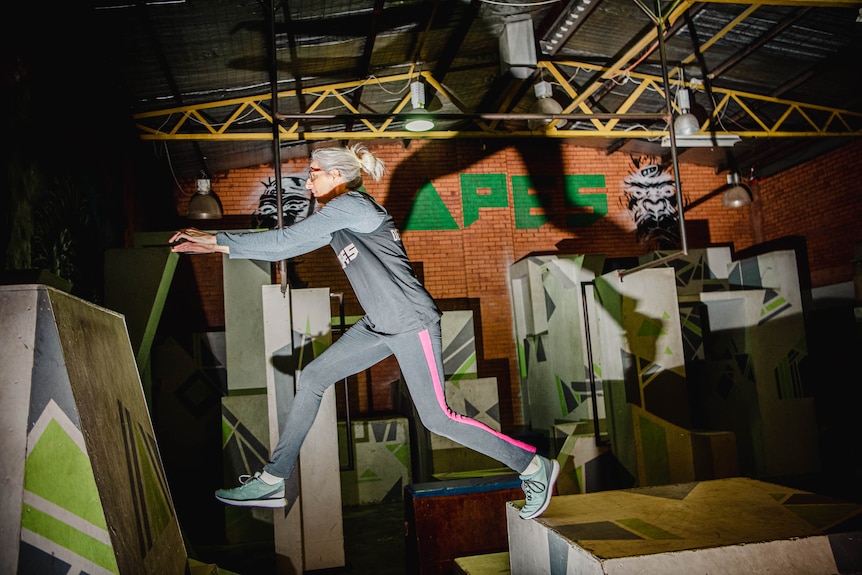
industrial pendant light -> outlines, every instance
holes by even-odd
[[[211,179],[204,177],[197,179],[196,192],[189,203],[186,216],[190,219],[202,220],[207,219],[221,219],[223,215],[221,203],[215,193],[211,191]]]
[[[740,181],[739,173],[734,171],[727,175],[727,187],[722,196],[722,206],[730,208],[738,208],[752,203],[752,195],[748,186]]]
[[[700,130],[700,124],[695,115],[690,112],[691,105],[690,98],[690,94],[688,88],[682,87],[677,92],[677,102],[680,109],[680,114],[674,119],[674,131],[676,136],[688,136],[697,132]]]
[[[551,115],[560,114],[562,111],[562,106],[552,97],[553,91],[551,83],[543,80],[541,80],[534,85],[534,92],[537,99],[530,109],[530,113],[535,114]],[[536,130],[551,123],[553,118],[543,118],[541,119],[532,119],[528,120],[528,126],[530,130]],[[566,123],[566,119],[560,119],[555,122],[554,127],[558,129],[563,127]]]
[[[434,128],[434,123],[430,115],[425,110],[425,91],[423,82],[417,80],[410,84],[411,94],[411,102],[413,110],[405,124],[404,128],[408,131],[415,132],[422,132],[430,130]]]

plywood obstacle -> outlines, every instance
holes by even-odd
[[[0,286],[0,311],[4,321],[0,336],[0,410],[3,426],[0,454],[4,467],[2,496],[0,500],[0,573],[37,574],[177,574],[202,571],[190,568],[123,316],[44,285]]]
[[[555,497],[547,511],[537,520],[521,521],[514,501],[507,503],[506,513],[509,539],[509,562],[511,575],[587,575],[659,573],[666,575],[777,573],[784,575],[852,574],[862,572],[862,505],[745,477],[714,480]]]

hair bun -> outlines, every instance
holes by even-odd
[[[381,178],[385,171],[385,165],[383,161],[378,158],[372,153],[362,144],[357,144],[350,148],[358,159],[362,170],[368,174],[376,181]]]

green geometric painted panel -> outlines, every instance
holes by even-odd
[[[591,397],[591,392],[589,388],[589,383],[584,381],[575,381],[567,382],[557,375],[556,382],[559,395],[563,417],[573,412],[581,405]],[[597,389],[597,395],[602,396],[601,391]]]
[[[627,353],[621,349],[624,356],[624,365],[628,366],[626,379],[627,397],[630,403],[641,407],[652,414],[675,425],[685,428],[691,428],[691,415],[688,400],[687,386],[685,377],[671,370],[663,369],[660,364],[646,358]]]
[[[700,303],[696,303],[680,302],[679,308],[684,355],[686,361],[699,360],[704,360],[704,347],[702,326],[704,309],[704,304]]]
[[[62,293],[39,286],[39,298],[32,365],[32,382],[27,407],[26,449],[23,470],[22,509],[17,573],[97,574],[158,572],[177,573],[186,565],[186,556],[135,361],[122,316]]]
[[[341,475],[342,491],[342,500],[345,505],[361,505],[399,501],[403,499],[403,487],[411,482],[411,462],[409,429],[407,419],[402,417],[395,418],[352,421],[353,468],[343,470]],[[339,432],[343,442],[348,439],[345,433],[346,422],[339,422]]]
[[[472,310],[444,311],[441,321],[441,333],[443,350],[444,379],[476,378],[477,374],[477,361],[473,314]]]
[[[256,437],[232,410],[227,404],[222,405],[222,438],[226,471],[229,477],[233,478],[246,474],[251,474],[267,463],[269,459],[269,448],[263,443],[264,439]],[[266,416],[266,397],[261,396],[261,415]]]
[[[56,403],[49,401],[28,434],[28,454],[26,459],[22,517],[21,552],[19,559],[19,573],[38,573],[40,565],[53,565],[52,571],[56,572],[58,562],[66,566],[63,572],[86,573],[120,573],[118,567],[92,467],[85,447],[82,433]]]
[[[641,448],[643,454],[650,454],[644,457],[644,472],[646,479],[646,485],[664,485],[672,483],[672,477],[670,467],[670,457],[667,442],[667,428],[649,418],[640,417],[639,421]]]

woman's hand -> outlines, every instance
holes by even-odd
[[[176,232],[170,239],[171,251],[181,253],[213,253],[217,252],[228,253],[230,249],[225,246],[219,246],[215,234],[204,232],[195,228],[185,228]]]

